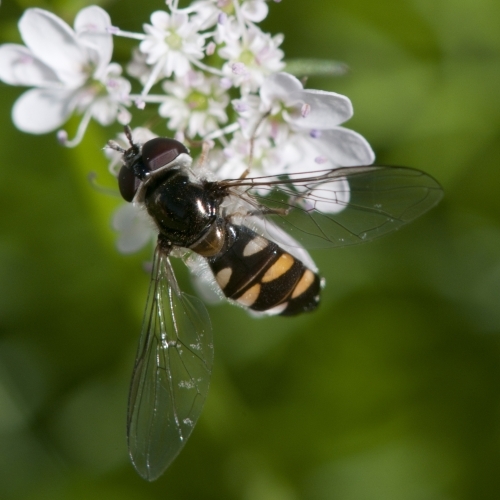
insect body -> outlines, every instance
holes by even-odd
[[[283,315],[293,315],[315,309],[319,303],[320,281],[319,276],[275,243],[257,234],[245,226],[227,225],[226,230],[227,245],[217,256],[209,259],[209,264],[221,289],[227,297],[255,311],[265,311]]]
[[[257,313],[293,315],[315,309],[319,302],[321,280],[307,254],[297,246],[334,247],[367,241],[397,229],[434,206],[442,196],[441,188],[435,180],[420,171],[399,167],[363,166],[287,175],[213,181],[197,178],[190,169],[192,160],[186,148],[179,142],[165,138],[152,139],[141,146],[133,142],[130,129],[125,129],[131,147],[125,150],[111,141],[108,146],[121,152],[123,165],[118,177],[120,191],[124,199],[143,207],[154,221],[159,233],[154,259],[150,289],[130,390],[127,424],[129,451],[134,466],[145,479],[153,480],[163,473],[185,444],[201,412],[208,390],[213,358],[213,348],[209,318],[202,301],[179,290],[168,257],[179,248],[187,249],[205,259],[222,293],[230,300]]]

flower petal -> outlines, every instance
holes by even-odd
[[[300,81],[292,75],[287,73],[281,72],[282,73],[277,73],[270,76],[265,79],[260,89],[260,94],[263,104],[267,109],[271,107],[274,101],[282,101],[287,104],[291,93],[303,91],[303,87]]]
[[[332,161],[338,166],[346,166],[369,165],[374,162],[375,156],[373,150],[367,141],[359,134],[349,129],[341,127],[333,128],[335,129],[322,131],[320,137],[313,140],[318,142],[318,150],[324,153],[326,157]]]
[[[0,79],[6,83],[12,85],[16,85],[46,87],[52,87],[60,85],[58,78],[52,69],[34,57],[30,50],[24,46],[15,44],[5,44],[0,47]]]
[[[19,22],[19,30],[26,45],[37,58],[55,71],[61,80],[69,86],[75,87],[81,85],[85,80],[85,68],[87,61],[86,50],[78,44],[75,34],[68,25],[56,16],[49,12],[41,9],[35,8],[26,10]]]
[[[241,11],[244,17],[250,21],[255,22],[260,22],[266,18],[268,13],[268,6],[264,1],[260,0],[253,0],[244,2],[241,6]]]
[[[94,74],[95,78],[100,78],[104,72],[111,59],[113,50],[113,43],[112,36],[107,29],[111,26],[111,20],[107,12],[97,6],[91,6],[81,10],[78,14],[75,19],[74,25],[77,36],[79,42],[88,46],[91,51],[90,55],[96,67]]]
[[[335,127],[351,118],[353,114],[353,110],[351,102],[347,97],[333,92],[329,92],[318,90],[308,89],[294,92],[288,96],[288,103],[296,105],[296,111],[293,115],[290,120],[293,124],[303,128],[324,130]],[[306,116],[301,115],[301,110],[303,105],[308,106],[310,110]]]
[[[19,97],[14,105],[12,112],[13,122],[18,129],[29,133],[40,134],[52,131],[60,127],[67,119],[73,110],[73,91],[58,89],[40,89],[36,88],[27,91]]]

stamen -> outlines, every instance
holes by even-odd
[[[234,109],[239,113],[243,113],[242,112],[248,111],[249,107],[247,103],[239,101],[234,101],[233,104]]]
[[[143,41],[146,37],[147,36],[143,34],[130,32],[121,30],[120,28],[113,26],[106,26],[106,31],[110,34],[127,38]]]
[[[57,133],[57,138],[58,142],[62,145],[66,145],[65,144],[68,138],[68,135],[66,131],[64,130],[59,130]]]
[[[231,67],[233,74],[238,75],[246,75],[248,72],[246,68],[245,64],[244,64],[240,62],[236,62],[231,65]]]
[[[311,106],[307,103],[305,103],[302,105],[301,112],[301,116],[304,118],[308,116],[311,110]]]
[[[227,77],[223,77],[220,82],[221,88],[222,88],[226,90],[230,89],[233,85],[232,86],[232,81],[228,78]]]
[[[139,97],[134,102],[134,103],[138,109],[142,110],[145,109],[145,104],[146,106],[145,100]]]
[[[210,56],[214,54],[215,53],[216,45],[214,42],[209,42],[209,43],[206,48],[205,52],[207,56]]]
[[[59,141],[66,147],[72,148],[78,145],[82,140],[89,123],[92,116],[92,109],[88,108],[85,112],[80,123],[75,136],[72,140],[67,140],[67,133],[63,130],[58,131],[57,136]]]

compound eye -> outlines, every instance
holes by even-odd
[[[128,202],[132,202],[133,199],[136,193],[141,181],[136,177],[131,169],[124,165],[121,168],[118,175],[118,185],[120,193],[124,199]]]
[[[142,148],[142,157],[144,164],[150,171],[154,171],[170,163],[182,153],[189,153],[186,147],[181,143],[173,139],[158,137],[145,143]]]

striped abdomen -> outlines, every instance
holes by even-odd
[[[260,236],[245,226],[232,226],[231,231],[234,235],[233,243],[214,257],[207,259],[217,282],[227,297],[255,311],[269,311],[275,308],[273,314],[293,315],[312,310],[316,308],[319,302],[321,283],[319,276],[290,254],[283,250],[280,246],[265,238]]]

